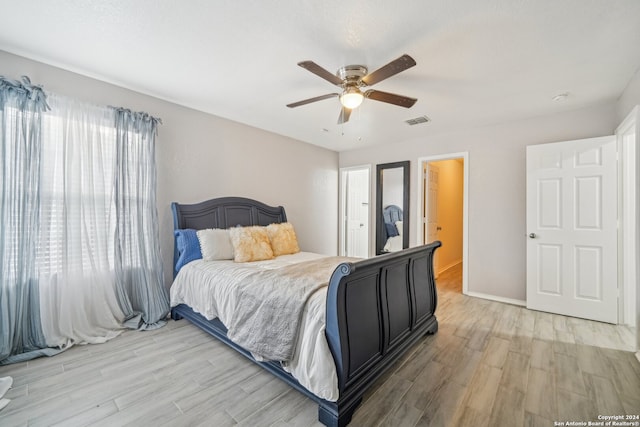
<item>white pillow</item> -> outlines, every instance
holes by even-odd
[[[207,261],[222,260],[230,260],[234,258],[234,252],[230,237],[229,230],[217,229],[206,229],[197,231],[197,236],[200,244],[203,260]]]

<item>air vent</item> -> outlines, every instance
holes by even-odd
[[[426,116],[422,116],[415,118],[404,121],[411,126],[430,122],[430,118],[429,117],[425,115]]]

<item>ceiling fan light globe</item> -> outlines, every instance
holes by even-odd
[[[356,90],[348,90],[343,93],[340,97],[340,102],[345,108],[352,109],[356,108],[362,104],[364,97],[362,93],[356,88],[353,88]]]

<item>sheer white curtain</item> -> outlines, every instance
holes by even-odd
[[[117,300],[115,285],[114,250],[114,237],[116,226],[116,214],[113,205],[115,187],[114,178],[116,163],[116,135],[113,110],[49,94],[47,101],[51,108],[44,116],[42,132],[43,148],[40,189],[41,206],[40,233],[37,256],[41,323],[49,347],[65,347],[75,343],[100,343],[118,335],[125,317]]]
[[[102,107],[44,92],[25,78],[23,83],[0,77],[0,198],[0,365],[56,353],[78,343],[101,343],[118,335],[123,328],[152,329],[163,326],[169,310],[168,295],[163,283],[156,204],[155,136],[159,120],[147,114],[114,107]]]
[[[41,125],[43,112],[47,108],[45,95],[41,87],[32,85],[26,76],[20,81],[11,80],[0,76],[0,365],[8,360],[18,361],[56,352],[49,349],[41,350],[47,346],[39,316],[39,294],[36,276],[36,255],[39,226],[39,176],[42,151]]]
[[[165,318],[169,312],[169,298],[164,284],[162,262],[159,245],[159,234],[157,212],[156,187],[155,139],[159,119],[142,112],[136,112],[118,107],[115,112],[115,119],[117,159],[114,184],[116,188],[114,203],[116,213],[115,258],[117,297],[126,317],[125,326],[135,329],[156,329],[166,324]]]

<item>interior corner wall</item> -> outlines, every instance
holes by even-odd
[[[173,242],[173,223],[170,207],[170,202],[193,203],[216,197],[237,196],[253,198],[270,205],[281,205],[285,207],[288,219],[294,225],[302,250],[333,255],[337,254],[338,170],[338,153],[185,107],[9,53],[0,50],[0,75],[14,79],[26,74],[34,84],[41,85],[48,91],[102,105],[122,106],[137,111],[145,111],[162,119],[156,144],[157,176],[158,180],[157,197],[161,248],[166,286],[172,282]]]
[[[392,141],[387,145],[342,152],[339,156],[340,168],[354,165],[386,163],[407,160],[411,160],[410,229],[410,246],[416,246],[417,203],[420,199],[417,168],[418,158],[455,153],[468,152],[469,183],[468,254],[468,291],[513,300],[524,301],[526,297],[526,197],[525,146],[530,145],[594,137],[612,134],[617,125],[615,104],[611,103],[593,107],[497,125],[432,135],[400,142]],[[377,205],[373,199],[371,206]]]
[[[617,120],[617,124],[620,124],[629,114],[636,105],[640,105],[640,69],[638,69],[627,85],[617,102],[616,108]]]

